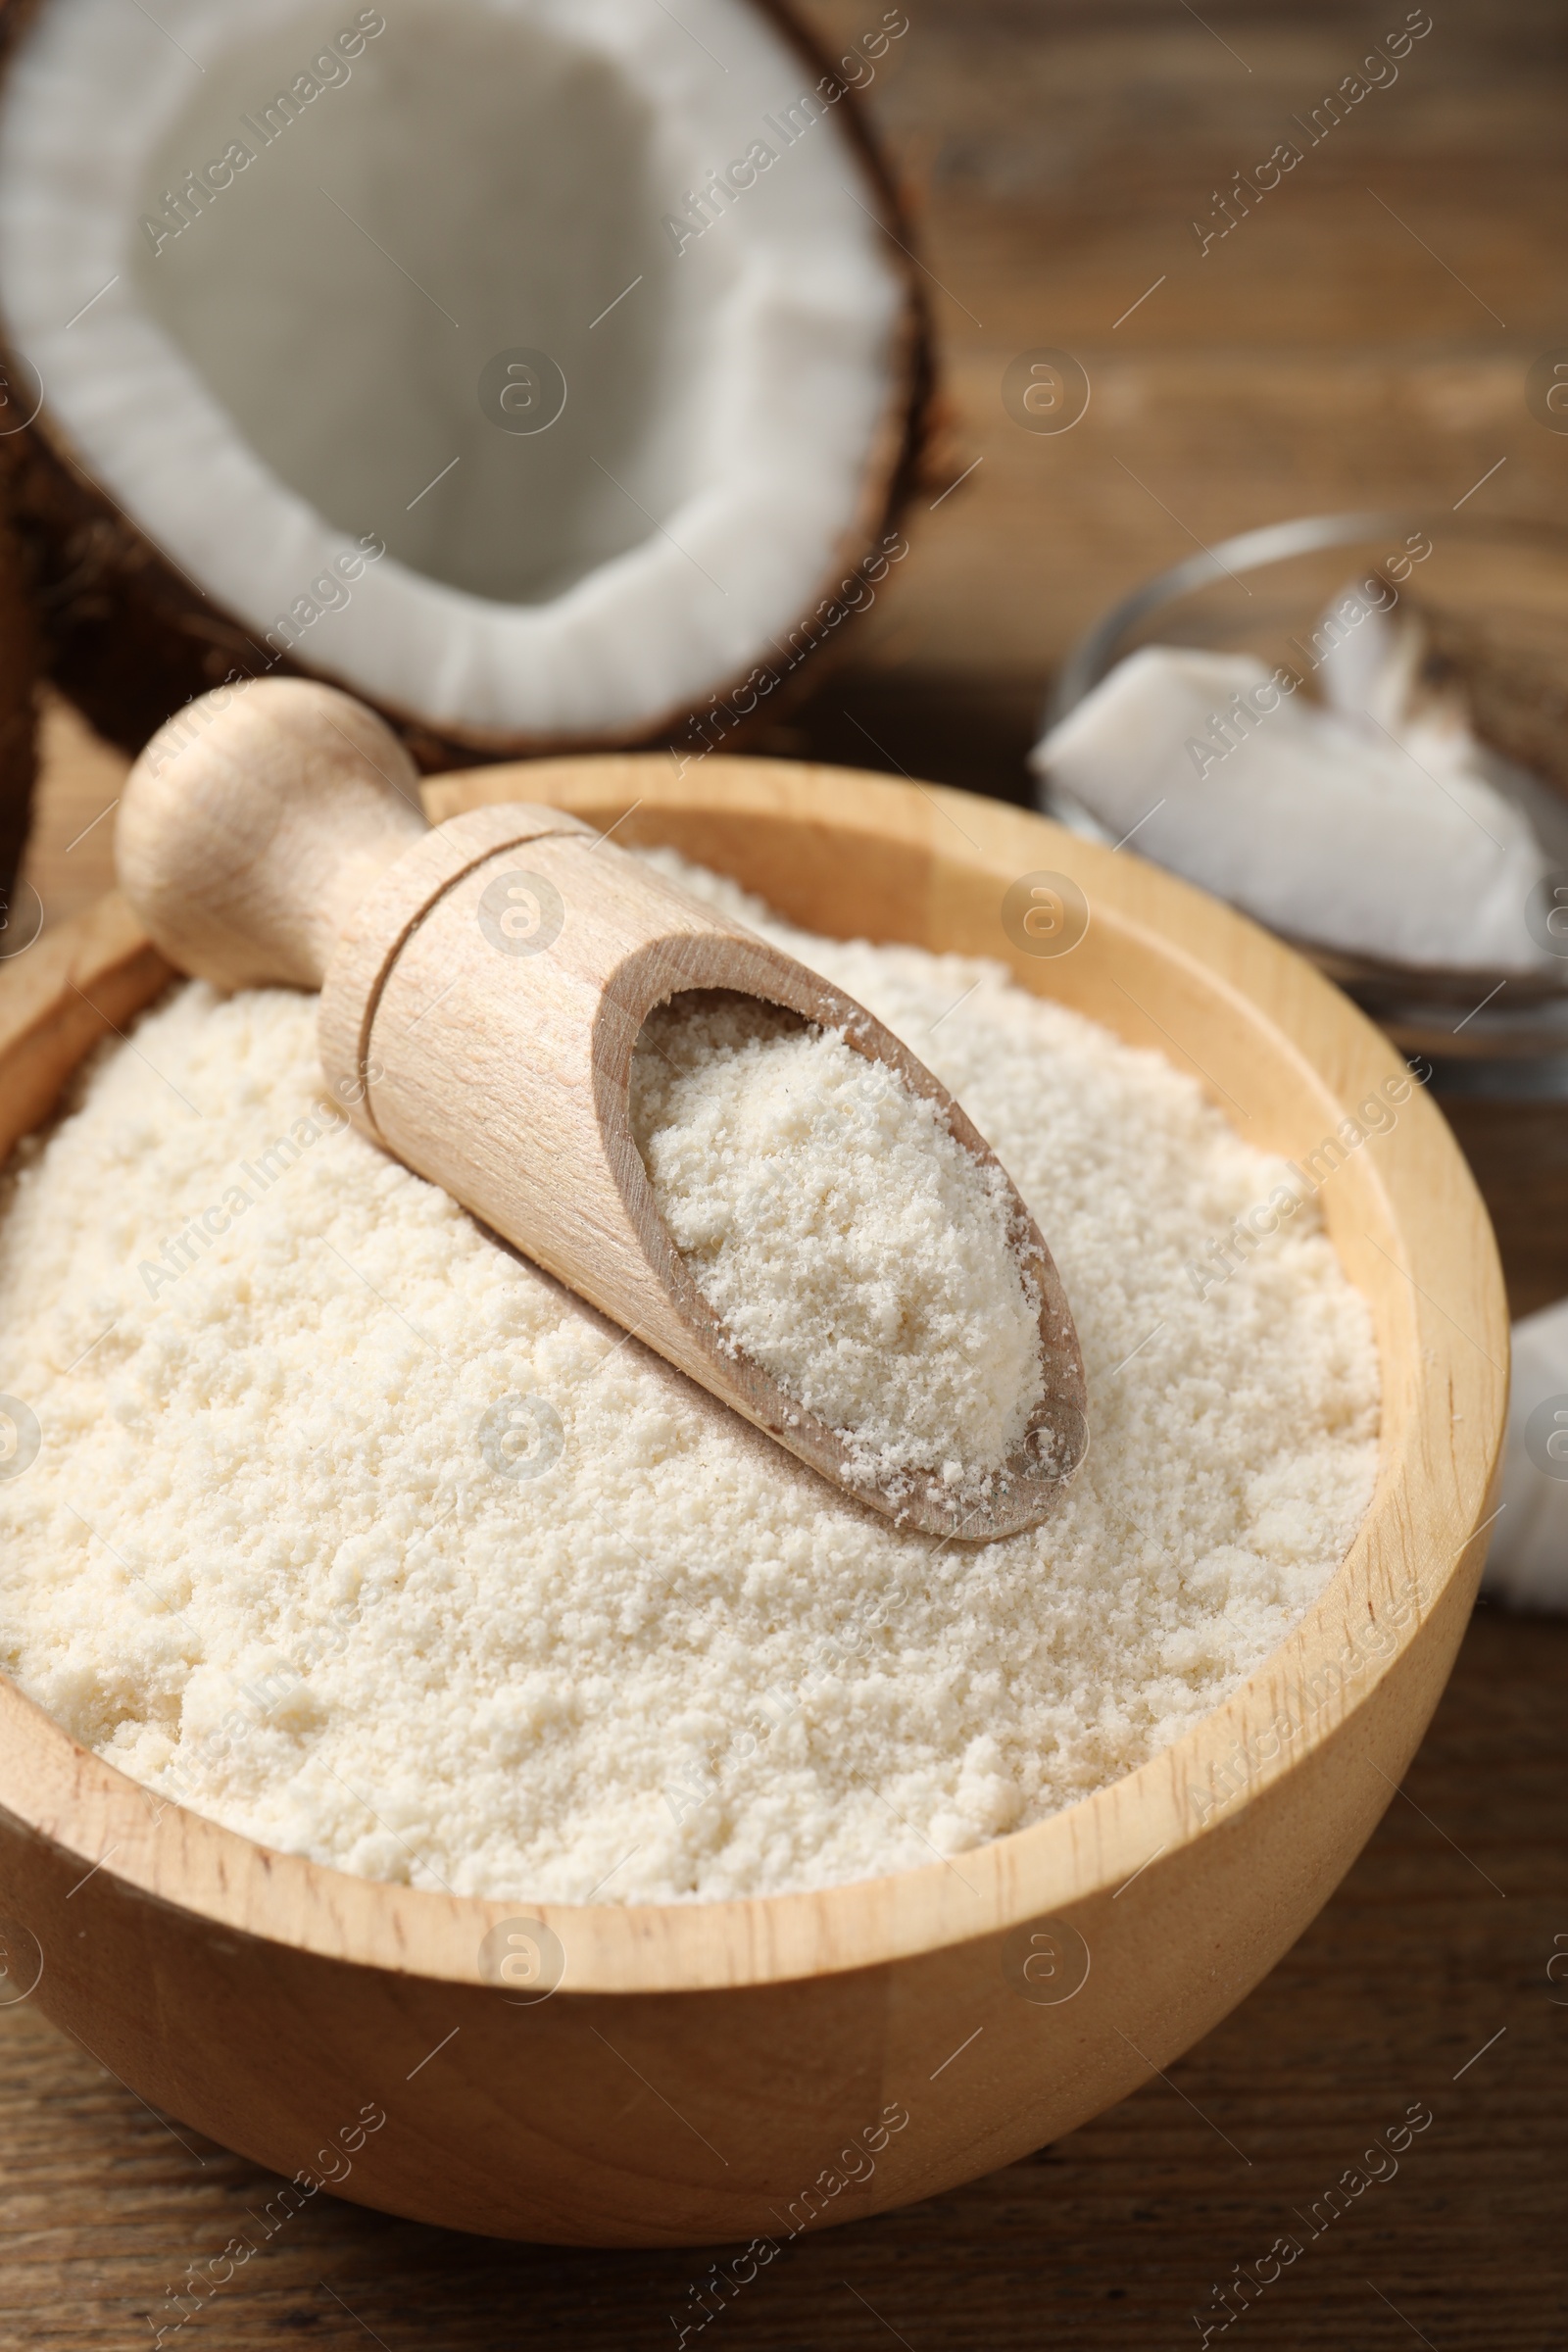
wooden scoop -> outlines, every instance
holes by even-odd
[[[632,1053],[648,1013],[680,992],[726,989],[784,1007],[832,1031],[940,1107],[952,1134],[985,1165],[997,1165],[989,1148],[935,1077],[855,1000],[555,808],[488,805],[429,829],[420,808],[416,773],[397,739],[363,706],[330,688],[281,679],[218,690],[176,715],[143,751],[122,798],[117,850],[122,884],[155,942],[175,964],[225,989],[282,983],[321,991],[318,1039],[329,1088],[376,1142],[807,1463],[866,1503],[921,1530],[977,1543],[1035,1525],[1049,1512],[1087,1448],[1086,1389],[1073,1320],[1047,1246],[1009,1183],[1019,1262],[1038,1289],[1045,1395],[1022,1443],[977,1505],[931,1475],[903,1473],[888,1492],[852,1473],[843,1441],[730,1341],[675,1250],[659,1211],[628,1120]]]

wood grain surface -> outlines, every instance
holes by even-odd
[[[1233,167],[1251,165],[1405,13],[1403,5],[1181,6],[1161,0],[911,0],[911,33],[891,52],[871,101],[916,187],[952,410],[910,558],[854,656],[770,748],[931,776],[1021,799],[1021,759],[1052,669],[1087,621],[1134,581],[1225,530],[1349,503],[1458,500],[1498,462],[1467,509],[1568,519],[1568,441],[1542,430],[1523,403],[1529,362],[1563,339],[1565,29],[1550,0],[1435,5],[1433,31],[1257,214],[1200,259],[1190,224]],[[801,2242],[745,2289],[703,2339],[761,2347],[1140,2347],[1197,2343],[1212,2287],[1257,2260],[1413,2100],[1431,2106],[1433,2123],[1239,2322],[1255,2352],[1375,2351],[1424,2340],[1442,2352],[1559,2352],[1568,2328],[1568,1628],[1481,1613],[1402,1795],[1329,1908],[1237,2014],[1149,2089],[1035,2157],[922,2207]],[[392,2223],[322,2198],[267,2239],[268,2177],[155,2118],[25,2003],[0,2013],[0,2345],[102,2347],[150,2343],[180,2273],[246,2229],[262,2248],[199,2327],[226,2352],[306,2336],[389,2349],[673,2344],[707,2266],[687,2257],[506,2248]],[[1568,1110],[1466,1103],[1452,1116],[1494,1211],[1516,1311],[1568,1293]],[[30,875],[56,918],[105,888],[109,807],[124,769],[57,709]],[[1002,368],[1038,345],[1072,349],[1095,378],[1095,405],[1071,435],[1025,436],[1000,409]],[[808,11],[825,32],[852,40],[879,11],[820,0]]]

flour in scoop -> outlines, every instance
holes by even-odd
[[[999,1167],[982,1165],[949,1131],[935,1105],[836,1036],[744,997],[679,997],[648,1021],[632,1063],[631,1121],[659,1207],[689,1271],[735,1345],[770,1372],[791,1397],[844,1436],[852,1472],[897,1490],[899,1472],[932,1470],[958,1493],[977,1492],[1021,1445],[1043,1393],[1038,1294],[1021,1272],[1012,1236],[1008,1189]]]
[[[52,1129],[23,1146],[0,1182],[0,1397],[17,1439],[0,1453],[0,1667],[76,1738],[147,1787],[270,1845],[373,1878],[532,1903],[687,1900],[774,1894],[922,1865],[1042,1819],[1159,1754],[1267,1658],[1324,1590],[1373,1495],[1380,1385],[1369,1317],[1308,1200],[1223,1281],[1188,1270],[1286,1180],[1284,1165],[1243,1142],[1186,1074],[976,959],[804,936],[733,888],[660,855],[656,862],[861,1002],[940,1076],[992,1145],[1049,1241],[1074,1313],[1089,1378],[1090,1453],[1045,1525],[979,1547],[919,1535],[855,1502],[480,1229],[446,1195],[374,1149],[322,1095],[310,998],[181,985],[85,1067]]]

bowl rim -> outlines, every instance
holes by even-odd
[[[1327,1219],[1349,1276],[1381,1285],[1384,1419],[1375,1494],[1348,1554],[1299,1623],[1226,1699],[1147,1763],[1040,1822],[940,1862],[821,1889],[714,1902],[579,1905],[448,1894],[364,1878],[268,1847],[148,1791],[83,1746],[0,1675],[0,1812],[127,1894],[171,1906],[220,1928],[337,1962],[459,1984],[487,1984],[479,1944],[500,1922],[534,1919],[562,1938],[565,1993],[690,1991],[771,1984],[863,1969],[966,1943],[1119,1891],[1152,1862],[1210,1838],[1374,1700],[1457,1581],[1478,1570],[1506,1416],[1508,1321],[1495,1245],[1473,1182],[1447,1127],[1388,1041],[1303,959],[1238,912],[1137,858],[1089,844],[1046,817],[957,791],[817,765],[719,757],[680,766],[663,755],[608,756],[468,770],[425,784],[431,817],[517,797],[569,808],[640,846],[678,834],[682,823],[807,828],[834,858],[881,852],[913,859],[926,889],[903,935],[922,942],[949,890],[997,906],[1012,881],[1046,869],[1077,881],[1129,977],[1140,956],[1212,1007],[1243,1045],[1266,1036],[1279,1068],[1325,1112],[1345,1113],[1375,1085],[1402,1076],[1413,1089],[1378,1152],[1345,1162],[1350,1181]],[[114,897],[49,935],[0,987],[0,1065],[53,1051],[56,1086],[97,1039],[154,998],[172,973]],[[1151,1013],[1120,1033],[1156,1046],[1202,1069]],[[34,1081],[31,1111],[8,1122],[0,1151],[48,1112]],[[998,923],[998,954],[1027,985],[1041,964],[1007,950]]]
[[[1548,518],[1461,516],[1433,508],[1347,510],[1293,517],[1237,533],[1141,581],[1096,620],[1068,651],[1041,715],[1040,733],[1050,732],[1120,661],[1122,638],[1149,614],[1240,571],[1261,569],[1307,555],[1401,533],[1442,531],[1448,538],[1508,541],[1539,545],[1568,557],[1568,531]]]

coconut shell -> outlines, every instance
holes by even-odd
[[[92,477],[45,402],[30,425],[0,439],[0,476],[44,622],[48,673],[106,739],[134,755],[174,710],[231,676],[291,675],[325,679],[370,701],[360,684],[329,668],[271,655],[244,625],[172,563]],[[918,483],[934,386],[928,309],[903,198],[869,126],[863,100],[783,0],[753,0],[818,80],[832,76],[844,91],[836,113],[866,172],[905,289],[903,321],[891,370],[895,390],[867,466],[861,503],[818,590],[795,624],[822,631],[763,701],[743,716],[726,706],[751,676],[752,665],[714,681],[697,704],[673,706],[649,726],[602,735],[524,735],[431,723],[423,714],[384,702],[374,704],[426,773],[525,757],[671,745],[742,750],[844,651],[855,608],[841,605],[825,626],[819,617],[897,522]],[[22,31],[45,0],[0,0],[0,74]],[[712,738],[689,730],[704,713],[712,721]],[[14,365],[0,341],[0,369]]]
[[[41,666],[39,637],[15,535],[0,516],[0,956],[6,953],[17,880],[27,839],[37,768],[36,690]]]

